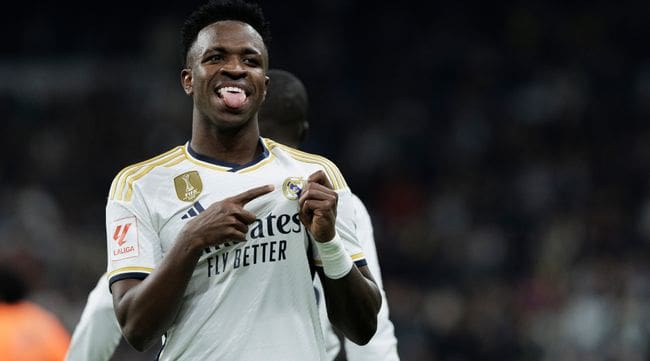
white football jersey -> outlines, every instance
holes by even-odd
[[[383,285],[379,263],[377,255],[371,219],[366,208],[360,199],[353,193],[354,221],[357,237],[363,248],[367,263],[380,291],[382,299],[382,304],[378,314],[377,327],[376,333],[366,345],[360,346],[344,337],[344,347],[347,361],[399,361],[397,349],[397,340],[394,333],[394,327],[389,317],[389,307]],[[339,353],[341,347],[339,339],[328,320],[325,302],[319,299],[319,305],[328,358],[333,361]],[[318,294],[322,294],[322,286],[317,276],[314,284]]]
[[[318,169],[325,172],[339,195],[336,229],[352,259],[359,265],[365,265],[365,258],[354,231],[354,207],[350,191],[336,166],[325,158],[307,153],[261,138],[264,153],[246,165],[225,164],[195,153],[187,143],[149,160],[127,167],[116,176],[111,186],[106,212],[109,284],[124,278],[144,278],[156,268],[188,220],[197,215],[213,203],[255,187],[270,184],[276,186],[273,191],[249,202],[245,208],[255,214],[257,219],[250,225],[246,242],[225,244],[204,249],[186,289],[180,309],[172,325],[165,334],[160,360],[178,360],[283,361],[326,360],[325,349],[314,292],[310,264],[318,265],[320,261],[298,216],[298,198],[304,181]]]
[[[85,361],[89,360],[98,361],[105,361],[110,360],[121,339],[122,335],[113,308],[113,301],[109,291],[107,278],[104,274],[100,278],[96,286],[90,293],[85,307],[79,322],[75,328],[72,336],[70,345],[65,358],[66,361]]]

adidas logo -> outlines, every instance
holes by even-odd
[[[203,206],[201,205],[199,201],[196,201],[192,206],[181,218],[182,219],[186,219],[197,216],[197,215],[201,213],[205,210]]]

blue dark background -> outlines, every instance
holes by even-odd
[[[410,0],[395,2],[323,0],[319,1],[265,1],[261,4],[271,24],[270,66],[290,70],[304,81],[310,96],[311,131],[303,149],[330,157],[340,168],[353,189],[367,205],[374,221],[376,242],[402,360],[649,360],[650,290],[648,251],[650,247],[650,95],[649,6],[641,2],[583,1],[419,2]],[[151,157],[189,139],[191,103],[180,88],[179,30],[183,20],[199,2],[36,2],[13,3],[0,23],[0,181],[0,258],[17,265],[27,276],[33,290],[31,298],[54,312],[72,332],[91,288],[106,268],[104,217],[105,200],[112,177],[126,165]],[[123,346],[115,359],[134,360],[139,357]]]

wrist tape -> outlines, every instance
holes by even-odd
[[[333,239],[327,242],[322,242],[314,241],[316,247],[321,260],[324,272],[327,277],[331,279],[340,279],[349,273],[353,266],[353,262],[351,258],[348,254],[343,245],[341,238],[336,234]]]

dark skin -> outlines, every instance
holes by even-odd
[[[268,55],[262,38],[251,26],[237,21],[219,21],[202,29],[188,55],[187,66],[181,73],[181,82],[185,92],[193,98],[193,121],[191,147],[199,153],[230,163],[244,164],[253,160],[262,150],[258,145],[259,135],[257,113],[264,99],[269,78],[265,75],[268,65]],[[115,282],[111,285],[115,312],[125,338],[137,350],[145,350],[155,343],[171,325],[183,301],[183,296],[203,249],[232,241],[245,242],[249,226],[257,217],[243,208],[247,203],[272,191],[272,184],[251,189],[213,204],[185,225],[172,246],[159,265],[145,280],[127,279]],[[376,331],[376,316],[381,304],[380,294],[367,268],[354,266],[347,275],[337,280],[332,280],[321,274],[330,320],[346,337],[359,344],[366,344]],[[318,242],[326,242],[334,237],[338,196],[324,173],[320,170],[309,177],[300,197],[300,220]],[[218,90],[226,86],[239,88],[245,92],[246,98],[241,106],[232,107],[225,103]]]
[[[363,346],[368,343],[376,331],[377,325],[377,314],[381,305],[381,297],[378,289],[367,266],[358,267],[354,264],[351,271],[342,278],[334,280],[325,275],[323,269],[317,269],[324,291],[329,321],[350,340]],[[326,242],[334,238],[338,195],[323,171],[318,171],[309,176],[299,199],[301,221],[310,232],[316,242]]]

